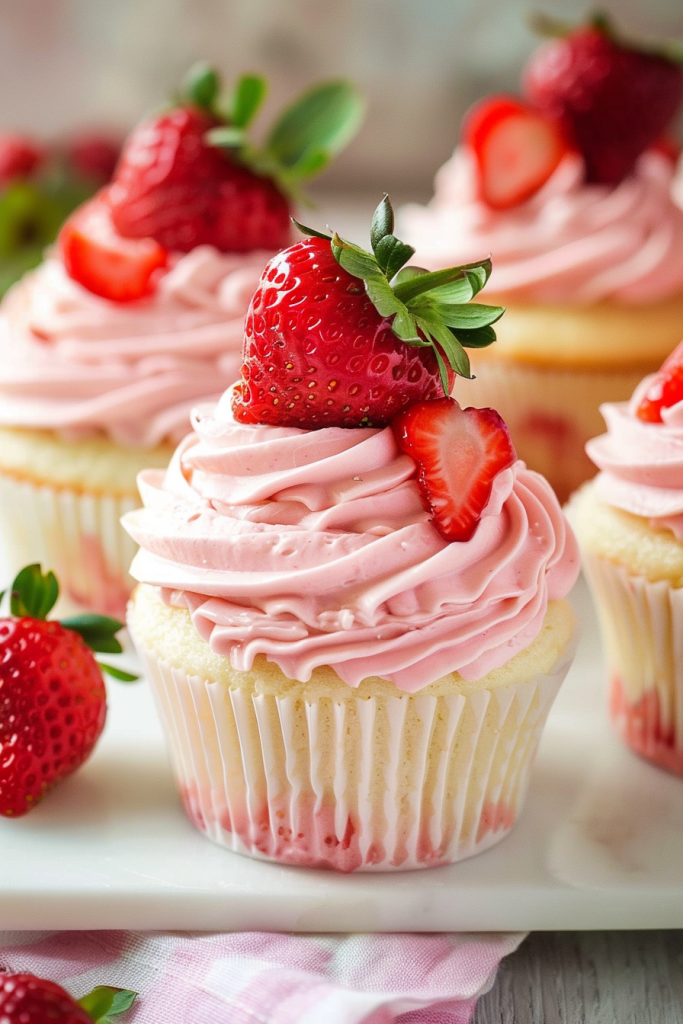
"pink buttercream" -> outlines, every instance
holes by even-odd
[[[653,150],[642,155],[633,174],[615,187],[585,184],[582,158],[576,154],[566,156],[546,184],[530,200],[511,209],[497,212],[476,199],[475,173],[471,154],[461,147],[437,174],[435,197],[427,207],[407,206],[401,213],[401,236],[418,250],[414,261],[434,270],[479,259],[491,252],[495,264],[487,290],[498,296],[554,303],[592,303],[606,298],[626,303],[651,303],[674,295],[683,290],[683,212],[673,199],[674,167],[669,159]]]
[[[345,682],[355,687],[366,677],[378,674],[409,693],[454,670],[473,680],[504,663],[534,640],[540,630],[549,599],[564,598],[576,579],[579,561],[575,542],[548,482],[518,461],[496,478],[490,501],[470,541],[447,543],[433,526],[419,496],[414,460],[397,449],[392,429],[302,429],[239,425],[231,418],[229,391],[217,406],[197,409],[193,416],[195,432],[180,445],[167,472],[145,471],[139,481],[145,507],[126,516],[123,524],[141,547],[131,570],[137,580],[161,587],[165,601],[189,609],[196,628],[216,653],[229,656],[235,669],[250,670],[256,655],[264,654],[291,678],[307,681],[316,666],[331,665]]]
[[[51,257],[10,290],[0,309],[0,425],[57,430],[66,437],[81,437],[101,431],[123,445],[151,447],[168,440],[177,441],[190,429],[190,409],[199,401],[215,399],[240,376],[244,316],[270,253],[223,254],[205,245],[177,258],[150,298],[123,305],[97,297],[68,277],[59,258]]]
[[[678,540],[683,542],[683,402],[662,410],[662,424],[641,421],[635,414],[641,399],[656,375],[651,375],[641,382],[629,403],[605,404],[600,408],[608,428],[607,433],[591,440],[586,447],[589,455],[601,471],[595,484],[599,498],[609,505],[648,519],[653,528],[671,529]]]

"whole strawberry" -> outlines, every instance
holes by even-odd
[[[233,411],[237,421],[311,428],[327,427],[384,426],[405,406],[449,392],[456,374],[470,377],[469,362],[463,346],[482,347],[496,340],[491,326],[502,314],[502,308],[482,305],[465,305],[485,284],[491,269],[490,260],[431,273],[405,265],[415,251],[393,235],[393,212],[386,196],[375,211],[371,230],[372,254],[340,238],[301,228],[311,236],[277,255],[266,267],[250,306],[245,325],[242,378],[233,391]]]
[[[631,172],[639,155],[657,141],[672,121],[683,97],[683,66],[663,52],[641,49],[620,40],[604,17],[596,17],[593,22],[545,43],[532,55],[524,75],[525,92],[532,103],[547,115],[558,120],[584,156],[588,181],[615,185]]]
[[[216,118],[196,107],[178,107],[147,121],[132,133],[125,147],[110,193],[112,220],[120,234],[129,238],[151,237],[166,249],[187,252],[198,245],[209,244],[223,251],[273,250],[288,244],[290,229],[290,213],[288,199],[270,178],[256,174],[238,163],[226,152],[207,141],[208,132],[219,124]]]
[[[77,1002],[60,985],[29,973],[14,974],[0,974],[0,1021],[4,1024],[93,1024],[107,1024],[110,1018],[126,1011],[132,1006],[136,996],[132,991],[100,986]]]
[[[123,151],[111,192],[112,220],[119,233],[128,238],[152,237],[167,250],[188,251],[199,244],[210,244],[227,253],[279,249],[289,243],[292,189],[301,181],[318,173],[353,134],[360,118],[360,103],[354,91],[344,82],[327,83],[306,94],[285,112],[270,134],[262,151],[249,146],[245,132],[265,96],[265,80],[251,76],[242,77],[225,111],[221,105],[219,77],[212,69],[202,65],[191,72],[182,103],[143,122],[131,135]]]
[[[93,658],[92,650],[118,652],[122,649],[114,634],[123,626],[115,620],[93,615],[84,615],[59,622],[45,618],[58,598],[58,583],[53,573],[43,575],[38,564],[21,570],[12,585],[10,603],[12,616],[0,619],[0,815],[17,818],[32,809],[49,790],[81,766],[89,756],[103,729],[106,713],[106,695],[101,668],[125,680],[135,678],[108,666],[102,666]]]

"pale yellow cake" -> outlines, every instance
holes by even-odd
[[[623,511],[606,504],[597,497],[594,484],[588,484],[575,494],[568,508],[568,514],[581,545],[584,554],[600,557],[622,567],[631,575],[643,577],[651,582],[665,581],[675,588],[683,587],[683,546],[670,530],[653,528],[646,519]]]
[[[122,447],[102,435],[82,440],[66,441],[53,431],[0,427],[0,472],[20,480],[58,488],[73,488],[80,492],[113,496],[137,496],[136,477],[143,468],[167,467],[173,452],[173,446],[163,445],[150,449]]]
[[[220,684],[258,694],[295,696],[308,701],[322,698],[345,699],[351,694],[361,700],[380,695],[406,699],[411,696],[386,680],[376,677],[366,678],[357,689],[352,689],[339,678],[334,670],[326,666],[314,669],[310,682],[302,683],[287,678],[279,667],[260,656],[252,670],[247,672],[234,670],[228,658],[215,654],[195,629],[186,610],[168,606],[160,600],[154,588],[140,584],[133,593],[128,611],[128,620],[138,642],[174,667]],[[549,604],[542,629],[529,647],[519,652],[507,663],[477,681],[467,681],[457,673],[442,677],[419,691],[420,695],[439,696],[451,693],[468,693],[485,688],[511,686],[552,670],[567,646],[575,628],[574,612],[566,601],[554,601]]]

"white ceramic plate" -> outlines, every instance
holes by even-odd
[[[177,801],[160,730],[146,685],[111,685],[111,711],[106,731],[92,760],[24,820],[0,820],[0,929],[70,929],[74,928],[340,930],[489,930],[683,927],[683,781],[657,770],[623,749],[613,736],[605,714],[604,678],[592,605],[582,582],[575,601],[585,629],[577,660],[552,711],[536,764],[526,808],[514,832],[493,850],[451,867],[386,875],[343,876],[252,861],[216,847],[192,829]]]

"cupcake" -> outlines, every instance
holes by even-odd
[[[588,453],[600,472],[594,481],[584,486],[571,501],[571,515],[583,552],[585,567],[601,620],[610,682],[610,712],[615,725],[624,742],[641,756],[683,777],[683,681],[681,655],[683,648],[683,342],[656,373],[641,382],[629,403],[606,404],[602,409],[608,432],[588,443]]]
[[[385,200],[372,222],[373,255],[337,237],[314,234],[273,258],[265,270],[247,316],[242,379],[216,403],[193,411],[193,432],[180,444],[166,473],[151,469],[140,477],[144,507],[125,516],[124,525],[140,547],[131,572],[140,583],[129,604],[128,624],[162,716],[179,790],[190,819],[206,836],[231,851],[281,863],[343,871],[413,869],[449,863],[486,849],[506,835],[519,814],[544,720],[574,654],[575,621],[565,598],[579,571],[576,544],[548,483],[518,460],[503,420],[492,409],[463,409],[445,393],[467,368],[466,344],[491,324],[471,325],[478,307],[465,305],[487,279],[488,263],[433,275],[403,267],[412,251],[393,236],[390,210]]]
[[[291,189],[318,170],[352,135],[360,116],[360,101],[345,82],[332,82],[307,92],[284,113],[260,151],[247,144],[245,131],[265,91],[262,80],[247,76],[238,83],[224,119],[217,75],[203,66],[190,75],[183,100],[144,121],[131,133],[111,185],[75,212],[62,228],[58,248],[10,291],[0,309],[0,493],[4,539],[13,562],[41,560],[55,567],[70,600],[108,614],[122,614],[133,583],[127,572],[135,547],[120,527],[120,517],[139,503],[135,479],[142,467],[166,467],[178,440],[190,429],[189,412],[195,402],[216,399],[239,377],[244,317],[265,263],[290,240]],[[311,146],[316,146],[317,163],[310,159]]]
[[[602,21],[547,43],[532,57],[524,78],[528,102],[509,97],[490,97],[476,106],[465,121],[462,143],[437,175],[435,196],[427,207],[408,206],[401,215],[404,234],[417,251],[416,260],[431,270],[491,253],[496,266],[487,289],[489,300],[507,307],[494,350],[478,352],[472,364],[477,380],[468,389],[472,402],[495,405],[507,421],[522,459],[548,477],[562,500],[595,471],[583,450],[587,440],[601,430],[600,402],[627,400],[642,377],[657,368],[683,335],[683,212],[674,201],[675,158],[660,138],[676,113],[683,89],[683,69],[667,57],[645,52],[616,38]]]

